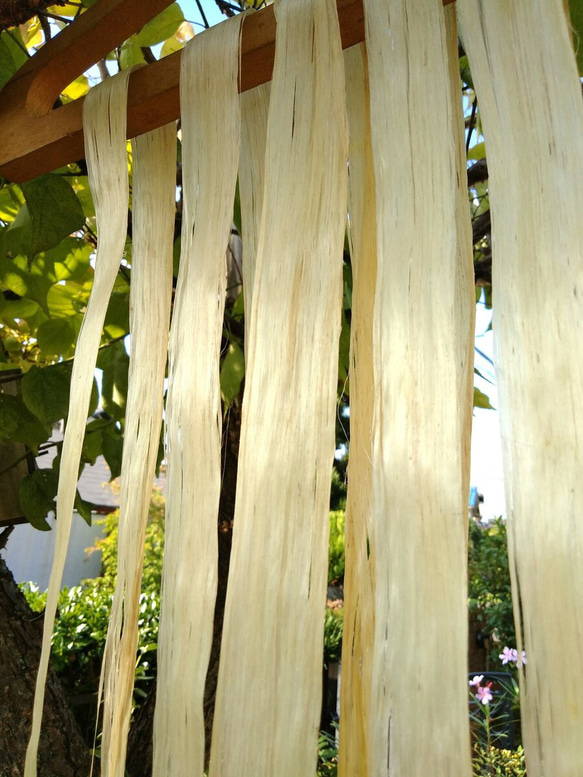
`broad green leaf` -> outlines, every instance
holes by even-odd
[[[87,94],[90,87],[86,76],[82,75],[66,87],[62,93],[67,98],[71,100],[75,100]]]
[[[32,223],[28,208],[25,203],[19,210],[16,216],[4,233],[3,237],[6,250],[14,254],[31,254],[32,228]]]
[[[22,380],[22,398],[29,410],[33,413],[45,424],[50,425],[63,418],[67,415],[69,402],[70,378],[70,372],[68,368],[61,365],[54,365],[42,368],[34,366],[25,374]]]
[[[47,304],[50,315],[56,318],[69,318],[81,312],[87,303],[88,297],[88,293],[83,293],[82,289],[76,283],[69,283],[65,284],[59,283],[52,286],[47,293]]]
[[[137,34],[137,39],[139,46],[148,47],[164,41],[175,33],[184,20],[184,15],[178,3],[173,3],[144,26]]]
[[[46,441],[50,435],[50,429],[43,426],[41,422],[26,406],[20,397],[15,396],[0,392],[0,444],[14,441],[23,443],[32,450],[36,452],[39,444]]]
[[[56,174],[47,174],[21,185],[31,220],[31,255],[54,247],[62,240],[73,232],[81,228],[85,222],[85,217],[82,206],[69,183],[63,177]]]
[[[221,392],[223,399],[227,406],[238,397],[240,391],[241,383],[245,373],[245,365],[243,352],[239,345],[231,343],[223,362],[220,374],[220,380]]]
[[[58,479],[54,470],[36,470],[21,481],[19,489],[19,502],[22,510],[33,527],[42,531],[51,530],[46,520],[48,513],[55,510],[55,501]]]
[[[5,85],[15,72],[16,68],[9,49],[4,40],[0,37],[0,90]]]
[[[576,54],[579,75],[583,77],[583,0],[569,0],[569,8],[573,42]]]
[[[2,310],[2,318],[5,320],[26,320],[30,322],[30,319],[36,315],[40,310],[38,303],[33,300],[27,298],[23,298],[18,300],[6,300]]]
[[[484,141],[477,143],[469,149],[468,154],[468,159],[473,160],[480,160],[486,156],[485,145]]]
[[[103,371],[102,384],[102,406],[105,412],[117,420],[121,419],[125,414],[125,408],[127,396],[129,359],[122,342],[118,342],[101,350],[97,360],[97,367]]]
[[[92,503],[83,500],[78,490],[76,492],[74,503],[74,508],[87,524],[91,527],[92,521],[92,515],[91,513],[94,506]]]
[[[490,402],[489,397],[478,389],[479,388],[474,387],[474,398],[473,403],[475,407],[486,409],[494,409]]]
[[[120,65],[122,69],[127,69],[139,64],[146,62],[136,35],[134,35],[122,44],[120,51]]]
[[[93,465],[98,457],[102,454],[102,428],[104,422],[100,419],[92,419],[87,425],[82,451],[82,460],[87,463]]]
[[[108,427],[103,431],[102,438],[102,443],[103,455],[110,470],[110,481],[121,475],[121,470],[123,443],[121,435],[115,427]]]
[[[2,40],[6,46],[14,62],[15,70],[17,70],[30,58],[26,50],[22,37],[18,28],[11,28],[13,29],[3,31],[0,36],[0,40]]]
[[[68,355],[72,348],[77,336],[77,330],[73,322],[67,318],[54,318],[46,321],[40,325],[36,333],[37,344],[45,357],[53,356]]]
[[[348,381],[350,358],[350,329],[344,312],[342,318],[342,325],[339,346],[338,378],[339,382],[339,391],[348,396],[349,392],[349,386]]]
[[[13,221],[16,217],[22,205],[18,200],[16,193],[16,188],[13,184],[12,186],[6,186],[0,189],[0,220],[7,222]],[[0,52],[1,50],[1,40],[0,42]]]
[[[104,331],[113,339],[124,335],[129,332],[129,294],[119,294],[113,293],[110,299],[104,323]]]

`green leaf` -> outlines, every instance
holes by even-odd
[[[102,438],[102,449],[103,455],[110,470],[110,481],[121,475],[121,469],[123,442],[120,432],[114,427],[108,427],[103,431]]]
[[[474,399],[473,403],[475,407],[486,409],[494,409],[490,402],[489,397],[478,389],[479,388],[474,387]]]
[[[74,324],[70,319],[64,318],[54,318],[46,321],[39,326],[36,335],[38,345],[44,356],[52,356],[67,355],[72,348],[77,335],[77,331]]]
[[[16,67],[8,47],[4,40],[0,36],[0,88],[1,90],[16,71]]]
[[[573,42],[576,54],[579,75],[583,77],[583,0],[569,0],[569,8]]]
[[[145,59],[140,46],[137,40],[137,36],[134,35],[124,42],[120,50],[120,65],[122,69],[127,69],[132,67],[137,64],[145,63]]]
[[[102,428],[104,421],[100,419],[94,419],[87,424],[86,432],[83,444],[82,453],[82,460],[87,463],[94,465],[97,459],[102,453],[103,438],[102,435]]]
[[[485,142],[479,142],[470,148],[468,152],[468,159],[473,160],[479,160],[483,159],[486,155],[485,146]]]
[[[39,444],[47,440],[50,435],[50,429],[46,428],[36,416],[30,412],[20,397],[0,392],[0,445],[13,441],[24,443],[28,447],[36,452]]]
[[[220,375],[220,383],[222,396],[227,406],[238,397],[240,391],[241,383],[245,373],[245,364],[243,352],[239,345],[231,343],[223,362]]]
[[[92,523],[92,510],[94,506],[92,503],[83,500],[78,490],[76,492],[74,503],[74,508],[85,521],[90,527]]]
[[[33,413],[45,424],[49,425],[64,418],[68,411],[70,382],[70,372],[67,368],[60,365],[54,365],[42,368],[34,366],[25,374],[22,380],[22,398],[29,410]]]
[[[82,206],[70,184],[61,176],[57,174],[47,174],[21,185],[31,220],[31,254],[34,255],[42,251],[55,247],[59,242],[84,225],[85,219]]]
[[[349,392],[348,380],[350,359],[350,327],[344,313],[342,314],[342,325],[339,344],[339,354],[338,371],[339,391],[348,396]]]
[[[47,531],[51,528],[46,521],[48,513],[55,510],[55,500],[58,482],[57,474],[52,470],[35,470],[21,481],[19,489],[19,503],[25,515],[33,527],[42,531]]]
[[[124,335],[129,332],[129,293],[119,294],[113,293],[110,299],[104,323],[104,331],[113,339]]]
[[[27,52],[20,32],[17,28],[14,28],[9,31],[4,29],[0,37],[10,54],[14,63],[15,69],[16,71],[30,58]]]
[[[124,418],[128,386],[128,380],[129,358],[121,341],[100,350],[97,362],[97,367],[103,370],[102,387],[102,404],[104,411],[117,420]]]
[[[184,15],[178,3],[173,3],[144,26],[137,34],[137,39],[139,46],[144,47],[152,46],[165,40],[173,35],[184,20]]]

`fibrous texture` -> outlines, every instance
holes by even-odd
[[[131,712],[138,634],[139,605],[145,538],[150,497],[160,438],[172,286],[172,265],[175,197],[176,131],[174,123],[133,140],[133,183],[132,280],[130,296],[130,319],[131,351],[121,479],[116,586],[103,661],[101,686],[104,692],[103,734],[101,744],[101,772],[104,777],[124,777],[127,740]]]
[[[347,143],[342,52],[334,0],[286,0],[275,6],[277,21],[276,52],[268,120],[265,185],[252,303],[232,551],[213,732],[210,773],[214,777],[295,777],[314,773],[320,712],[323,623],[326,591],[329,489],[334,446],[334,418],[342,295],[342,255],[346,203]]]
[[[462,248],[456,220],[459,214],[459,118],[461,103],[454,108],[453,85],[448,60],[448,40],[441,0],[364,0],[369,67],[371,134],[376,184],[377,274],[373,330],[374,385],[374,420],[371,535],[370,546],[374,600],[374,624],[368,764],[369,775],[438,775],[442,777],[466,777],[471,773],[467,705],[467,602],[466,595],[467,484],[467,426],[471,419],[467,377],[472,302],[467,247]],[[439,693],[430,692],[438,681]]]
[[[99,237],[93,287],[78,339],[72,373],[69,408],[62,449],[57,499],[57,532],[53,565],[50,578],[44,619],[43,644],[36,689],[31,737],[28,747],[25,768],[25,777],[35,777],[37,752],[45,685],[53,627],[70,532],[79,466],[98,350],[108,303],[123,253],[127,229],[128,185],[126,142],[126,117],[128,70],[115,78],[109,79],[90,92],[85,99],[83,116],[86,154],[89,180],[94,200]]]
[[[239,173],[239,186],[241,209],[243,252],[243,287],[246,314],[245,321],[247,336],[251,318],[252,296],[264,189],[266,141],[270,88],[269,82],[241,94],[241,151]]]
[[[168,475],[165,532],[165,551],[158,653],[158,679],[154,731],[154,777],[178,777],[203,774],[204,752],[203,693],[210,651],[217,580],[217,535],[220,486],[220,443],[221,421],[219,365],[226,282],[225,254],[230,232],[238,166],[240,135],[240,112],[238,90],[239,47],[241,16],[197,36],[183,51],[180,89],[183,139],[183,186],[184,206],[180,265],[169,344],[169,381],[166,414],[167,471]]]
[[[507,500],[510,553],[514,577],[515,620],[529,660],[521,686],[522,721],[529,776],[540,777],[576,777],[582,770],[583,699],[577,680],[583,670],[583,528],[578,490],[583,469],[583,366],[579,356],[583,332],[583,230],[580,210],[583,199],[583,104],[563,0],[459,0],[459,11],[464,43],[470,59],[487,144],[493,243],[494,327]]]
[[[368,550],[371,532],[372,439],[374,392],[372,329],[376,274],[376,229],[375,182],[370,135],[369,92],[366,52],[363,44],[345,51],[347,109],[350,135],[349,148],[349,239],[353,277],[350,368],[350,414],[351,432],[345,534],[345,595],[339,747],[339,772],[342,777],[368,777],[369,721],[372,660],[372,645],[374,630],[372,577]]]

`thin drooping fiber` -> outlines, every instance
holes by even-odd
[[[522,722],[529,777],[580,777],[583,763],[583,701],[579,680],[583,672],[583,531],[579,490],[583,468],[583,365],[580,355],[583,332],[583,132],[581,90],[563,0],[518,0],[514,2],[461,0],[459,8],[464,43],[470,59],[487,146],[493,235],[494,329],[502,430],[513,589],[519,649],[526,648],[528,663],[521,685]]]
[[[239,173],[239,186],[241,209],[243,252],[243,261],[242,268],[244,301],[247,314],[245,318],[246,338],[249,332],[250,316],[259,232],[264,188],[265,156],[270,87],[267,83],[241,94],[241,151]]]
[[[277,21],[276,53],[269,111],[264,197],[252,305],[233,540],[213,732],[210,773],[214,777],[299,777],[315,772],[321,693],[321,661],[326,590],[329,488],[334,448],[334,421],[341,308],[342,253],[346,207],[347,150],[343,63],[335,0],[286,0],[275,5]]]
[[[456,220],[459,213],[459,106],[455,114],[442,0],[364,0],[371,101],[371,132],[376,184],[378,266],[373,331],[375,390],[371,543],[375,623],[368,764],[369,774],[430,775],[437,777],[466,777],[471,773],[467,705],[467,591],[466,572],[467,502],[464,445],[471,404],[468,397],[460,398],[460,389],[467,391],[467,347],[462,347],[460,331],[470,338],[471,302],[469,288],[461,295],[461,279],[469,280]]]
[[[339,747],[339,774],[343,777],[368,777],[368,718],[370,706],[372,647],[374,633],[372,580],[368,548],[371,530],[372,441],[374,392],[372,329],[376,274],[376,230],[375,183],[370,136],[369,89],[365,46],[361,44],[345,51],[347,110],[350,135],[349,148],[349,240],[353,274],[350,373],[350,411],[351,431],[346,520],[344,591],[345,595]]]
[[[160,436],[170,313],[175,199],[176,127],[173,123],[133,140],[133,184],[132,281],[130,296],[130,319],[131,349],[121,482],[116,585],[102,668],[101,685],[104,691],[103,733],[101,743],[101,772],[104,777],[124,777],[127,740],[131,713],[138,635],[139,603],[148,510]]]
[[[47,670],[55,615],[69,539],[80,459],[98,350],[108,303],[123,253],[127,229],[128,185],[126,142],[126,117],[128,70],[92,89],[85,99],[83,113],[86,158],[90,185],[94,200],[99,237],[93,286],[79,335],[72,372],[69,408],[62,450],[57,499],[57,530],[54,559],[49,584],[44,619],[42,652],[36,686],[31,736],[26,754],[25,777],[35,777],[37,770],[36,764]]]
[[[158,655],[158,679],[154,729],[154,777],[186,777],[203,774],[204,750],[203,693],[211,644],[216,591],[218,555],[217,534],[221,474],[220,447],[221,419],[219,366],[226,279],[225,254],[229,240],[238,167],[240,138],[240,108],[238,90],[239,49],[241,17],[237,17],[199,35],[183,50],[181,75],[182,153],[184,202],[181,257],[169,346],[169,379],[166,418],[168,484],[165,529],[165,545]]]

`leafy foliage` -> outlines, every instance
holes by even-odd
[[[93,694],[97,691],[101,664],[115,584],[117,561],[118,510],[104,519],[106,538],[97,541],[94,549],[102,552],[102,575],[69,589],[64,589],[60,594],[53,638],[52,661],[70,696]],[[162,568],[164,500],[159,491],[155,491],[152,497],[146,537],[145,562],[140,599],[139,639],[136,674],[136,696],[145,696],[155,665],[159,616],[161,572]],[[28,583],[22,587],[32,611],[43,612],[46,601],[46,593],[41,593],[35,585]]]
[[[491,649],[492,658],[496,664],[500,644],[516,645],[509,569],[506,525],[502,518],[497,518],[489,527],[483,528],[473,521],[470,522],[469,545],[469,604],[470,612],[475,613],[483,626],[483,631],[492,637],[495,643]]]
[[[345,514],[343,510],[330,511],[329,517],[330,521],[329,553],[328,580],[329,584],[338,584],[342,582],[344,577],[345,563]]]
[[[495,747],[487,748],[481,745],[476,744],[473,749],[473,777],[526,777],[526,765],[524,749],[520,747],[514,750],[499,749]]]
[[[343,626],[343,609],[327,609],[325,615],[324,638],[324,663],[326,666],[332,663],[339,662],[341,657]]]

